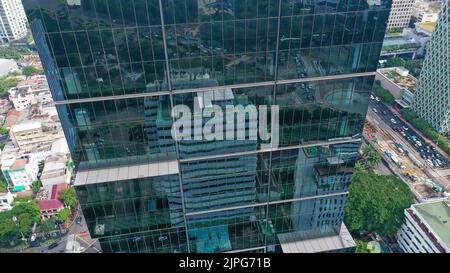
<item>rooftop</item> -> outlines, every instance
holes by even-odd
[[[425,203],[413,205],[415,211],[426,223],[434,232],[445,245],[450,249],[450,203],[443,201],[438,201],[440,202]]]
[[[5,63],[9,63],[14,62],[15,64],[15,60],[11,59],[6,59],[0,58],[0,65]]]
[[[322,237],[306,240],[298,240],[298,232],[286,233],[282,234],[278,234],[278,238],[282,247],[283,253],[310,253],[331,252],[343,249],[347,249],[355,247],[356,245],[346,226],[343,223],[341,227],[340,233],[334,236]]]
[[[38,205],[41,211],[54,210],[60,209],[64,206],[62,202],[58,200],[54,199],[50,199],[52,200],[44,200],[38,201]]]
[[[60,183],[62,184],[53,185],[52,188],[51,195],[50,199],[55,199],[55,200],[59,199],[59,194],[60,196],[61,191],[68,188],[68,184],[64,183]]]
[[[416,26],[418,26],[428,31],[433,32],[436,26],[436,22],[429,22],[425,23],[417,23]]]
[[[22,169],[25,168],[26,164],[28,163],[28,159],[16,159],[12,166],[9,168],[12,170],[18,169]]]
[[[384,76],[399,86],[408,90],[414,93],[416,91],[417,85],[417,79],[411,75],[410,76],[409,71],[402,67],[392,67],[394,68],[379,69],[378,71]],[[398,71],[402,71],[400,73],[404,73],[407,72],[406,76],[400,75],[399,73]]]
[[[11,130],[14,132],[18,132],[31,130],[38,129],[42,127],[42,123],[39,121],[28,121],[18,124],[14,125]]]

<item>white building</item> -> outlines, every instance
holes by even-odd
[[[428,11],[422,11],[418,14],[417,20],[421,23],[432,23],[436,22],[439,18],[439,14],[438,12]]]
[[[0,0],[0,41],[5,42],[24,38],[27,34],[27,20],[25,12],[21,0]]]
[[[392,5],[391,12],[389,16],[388,22],[387,31],[389,31],[406,28],[409,24],[413,12],[413,8],[415,0],[393,0]]]
[[[37,180],[38,171],[39,171],[38,165],[38,161],[34,157],[30,157],[26,158],[19,158],[15,159],[12,165],[7,164],[3,161],[1,169],[6,180],[9,186],[12,190],[14,192],[25,190],[30,190],[33,182]]]
[[[22,87],[17,87],[10,89],[9,94],[10,101],[14,104],[14,108],[18,111],[22,111],[26,109],[35,103],[38,103],[46,105],[53,101],[51,93],[48,88],[38,89],[34,89],[30,86],[24,86]]]
[[[450,253],[450,205],[448,201],[439,201],[437,202],[415,204],[405,210],[406,221],[401,228],[398,240],[400,247],[407,253]]]
[[[14,199],[14,198],[11,192],[7,191],[9,192],[4,193],[0,193],[0,212],[7,211],[12,209],[12,203]]]
[[[72,171],[72,164],[70,158],[67,154],[56,154],[58,155],[53,155],[47,158],[45,162],[44,168],[40,179],[44,188],[51,188],[52,186],[64,183],[69,184],[71,179]]]
[[[53,100],[45,75],[37,75],[19,82],[16,87],[11,88],[9,91],[9,98],[12,103],[17,111],[22,111],[34,104],[47,105],[53,101]]]
[[[11,59],[0,59],[0,77],[6,76],[7,75],[11,72],[19,69],[18,68],[16,61]]]

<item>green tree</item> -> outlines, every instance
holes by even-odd
[[[65,208],[59,212],[58,215],[58,220],[61,222],[65,222],[68,218],[70,216],[71,212],[70,208]]]
[[[0,193],[4,193],[7,192],[8,185],[5,178],[4,179],[3,173],[4,172],[0,171]]]
[[[392,105],[395,103],[395,97],[387,90],[382,87],[379,81],[374,82],[373,91],[380,99],[389,104]]]
[[[367,248],[368,243],[363,241],[357,240],[356,243],[356,248],[355,253],[370,253],[370,252]]]
[[[31,202],[27,203],[20,203],[14,206],[12,210],[0,213],[0,243],[4,245],[9,244],[16,245],[20,240],[21,235],[26,235],[30,233],[32,225],[39,220],[40,216],[40,211],[35,202]]]
[[[413,202],[413,196],[408,187],[404,182],[397,177],[393,176],[378,176],[372,173],[363,171],[357,171],[354,176],[350,190],[349,199],[346,208],[345,222],[350,231],[360,233],[375,232],[383,236],[388,236],[395,235],[404,221],[404,209],[409,207]]]
[[[12,214],[9,212],[3,212],[1,213],[0,214],[0,243],[4,245],[12,243],[13,245],[17,244],[18,239],[20,234],[18,229],[14,221],[12,220],[13,218]]]
[[[56,219],[55,218],[51,218],[43,222],[40,226],[40,230],[45,233],[47,233],[54,230],[56,228],[54,228],[56,223]]]
[[[42,72],[42,71],[35,68],[31,66],[27,66],[22,69],[22,73],[26,76],[30,76],[38,74],[41,74]]]
[[[59,199],[67,206],[71,208],[72,208],[77,204],[77,200],[76,193],[74,188],[67,188],[69,189],[62,190],[60,194]]]
[[[35,194],[39,192],[42,187],[42,182],[40,180],[36,180],[38,181],[33,182],[32,187],[32,189]]]
[[[381,157],[380,155],[371,145],[367,144],[364,149],[363,153],[366,160],[366,164],[365,166],[367,171],[373,172],[373,171],[377,165],[381,162]]]
[[[23,54],[19,51],[13,48],[9,47],[0,47],[0,58],[9,59],[13,59],[17,60],[21,58]]]
[[[0,80],[0,97],[3,97],[8,95],[8,91],[13,87],[17,86],[18,81],[17,80],[6,77],[1,77]]]
[[[27,214],[32,222],[38,222],[40,219],[40,210],[35,200],[31,200],[27,202],[16,203],[13,205],[13,209],[11,211],[12,214],[17,216],[18,215]]]
[[[9,130],[3,127],[0,127],[0,135],[9,135]]]
[[[400,66],[404,67],[409,70],[412,75],[416,77],[420,77],[420,69],[421,65],[420,60],[406,60],[396,57],[398,58],[390,58],[385,62],[384,67],[398,67]]]

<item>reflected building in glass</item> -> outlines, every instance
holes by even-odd
[[[75,187],[91,236],[100,240],[103,252],[323,252],[351,250],[355,245],[342,222],[348,191],[358,154],[364,122],[391,5],[391,0],[326,0],[322,1],[274,0],[83,0],[75,1],[44,0],[23,0],[24,4],[65,132],[76,168]],[[260,140],[173,140],[171,133],[175,120],[171,113],[174,107],[181,104],[206,110],[214,105],[279,106],[279,143],[276,147]],[[247,131],[257,127],[257,121],[248,116],[235,127]],[[210,119],[202,117],[199,125],[205,125]],[[274,127],[269,116],[269,127]]]

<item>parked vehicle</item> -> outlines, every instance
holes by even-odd
[[[50,250],[56,248],[59,244],[56,242],[52,243],[52,244],[48,246],[48,250]]]

